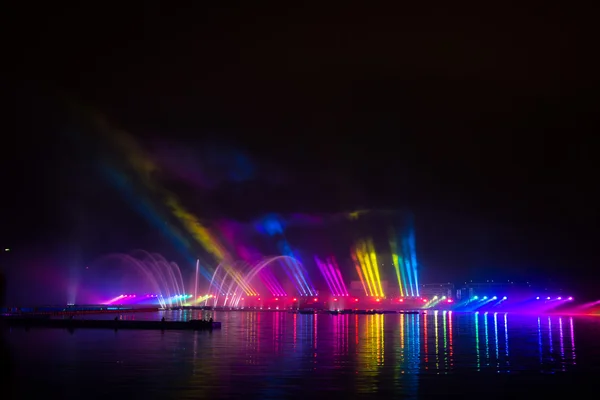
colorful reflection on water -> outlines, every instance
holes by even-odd
[[[210,317],[222,322],[223,329],[211,332],[91,331],[32,330],[28,332],[13,330],[5,334],[9,344],[17,353],[17,370],[29,377],[36,374],[36,369],[56,362],[58,368],[39,370],[40,375],[62,374],[52,378],[58,382],[75,373],[84,381],[100,374],[115,384],[126,379],[143,381],[150,387],[162,387],[160,382],[179,382],[177,398],[201,398],[200,387],[209,387],[232,396],[242,393],[247,397],[267,398],[290,397],[294,390],[305,393],[317,387],[369,396],[382,393],[418,397],[426,390],[421,383],[424,376],[467,376],[475,380],[493,374],[512,375],[524,372],[564,374],[574,371],[584,361],[588,367],[600,360],[600,349],[590,347],[593,340],[585,342],[587,361],[578,354],[582,345],[577,343],[577,325],[584,322],[600,332],[600,321],[557,316],[524,316],[502,313],[458,313],[450,311],[432,311],[424,314],[310,315],[273,312],[222,312],[176,311],[146,315],[129,315],[122,318],[184,320]]]

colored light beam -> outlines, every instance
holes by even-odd
[[[169,210],[173,217],[175,217],[195,240],[199,244],[219,262],[226,260],[233,260],[233,258],[210,231],[207,227],[203,226],[197,218],[183,206],[175,196],[158,185],[152,178],[158,168],[142,148],[130,134],[124,131],[115,129],[100,115],[96,114],[92,116],[96,127],[109,141],[114,147],[117,153],[125,158],[130,168],[136,172],[138,178],[148,190],[162,199],[164,204]],[[225,268],[239,286],[243,288],[247,295],[257,295],[256,291],[244,281],[240,273],[226,266]],[[210,274],[201,271],[208,279]]]
[[[364,277],[362,272],[362,268],[354,249],[351,252],[351,257],[355,266],[355,268],[359,277],[359,279],[363,287],[366,296],[370,295],[369,291],[367,288],[367,284]]]
[[[263,269],[259,275],[260,279],[273,296],[287,296],[287,293],[275,275],[269,269]],[[262,255],[256,250],[243,245],[238,244],[236,248],[238,255],[248,263],[252,265],[263,259]],[[221,233],[228,239],[230,243],[234,243],[240,241],[235,239],[235,234],[232,223],[222,222],[220,228]]]
[[[285,290],[278,280],[272,272],[268,270],[264,270],[268,277],[269,276],[274,287],[280,295],[281,296],[287,296],[287,294]]]
[[[355,262],[357,266],[357,271],[365,289],[366,296],[375,296],[374,291],[372,287],[371,280],[362,254],[360,249],[357,244],[353,250],[352,257]]]
[[[114,304],[115,302],[119,301],[127,296],[123,295],[119,295],[109,300],[104,303],[106,305]]]
[[[281,294],[275,289],[271,280],[270,281],[270,276],[264,273],[260,273],[262,274],[259,274],[260,279],[269,292],[274,296],[280,296]]]
[[[332,258],[328,258],[325,263],[325,267],[328,271],[330,278],[331,276],[332,283],[335,288],[336,294],[337,292],[336,296],[344,296],[346,295],[342,289],[342,285],[339,281],[339,277],[338,277],[333,265],[332,260]]]
[[[385,295],[383,291],[381,280],[378,263],[377,262],[376,254],[372,239],[367,242],[367,248],[372,269],[374,273],[375,281],[378,288],[378,293],[380,297],[384,297]]]
[[[368,281],[372,289],[372,295],[376,296],[380,296],[377,290],[378,289],[375,280],[375,275],[371,263],[367,248],[364,242],[361,247],[360,255],[360,259],[362,260],[364,267],[364,271],[366,271],[366,276],[368,277]]]
[[[390,247],[392,255],[392,262],[394,266],[401,296],[420,296],[418,273],[418,263],[417,261],[414,229],[410,227],[406,234],[397,239],[393,230],[390,239]]]
[[[331,294],[335,296],[339,296],[339,294],[337,290],[337,288],[335,288],[333,284],[332,279],[325,263],[315,256],[314,258],[317,265],[320,271],[323,276],[326,283],[329,288]]]
[[[284,239],[279,242],[279,246],[283,254],[287,256],[282,261],[287,265],[297,281],[301,291],[300,290],[301,295],[312,296],[316,295],[316,290],[312,284],[309,278],[307,273],[299,262],[298,263],[297,257],[292,250],[288,242]]]
[[[206,295],[200,296],[199,296],[195,299],[195,303],[198,304],[199,304],[208,300],[211,296],[212,295],[207,294]]]
[[[330,264],[332,272],[337,276],[338,280],[339,288],[340,286],[341,295],[346,296],[350,295],[345,284],[342,276],[341,271],[333,255],[330,259]]]
[[[353,251],[356,260],[360,265],[363,276],[369,291],[369,296],[384,297],[384,293],[382,287],[376,255],[372,240],[360,241],[354,246]]]
[[[325,280],[329,288],[332,295],[341,297],[349,295],[346,287],[344,283],[342,278],[341,273],[334,258],[330,257],[325,261],[320,260],[319,258],[315,256],[315,261]]]
[[[404,267],[401,253],[399,253],[393,232],[390,239],[390,247],[392,255],[392,262],[394,266],[398,282],[400,295],[401,297],[408,296],[408,293],[406,284],[406,280],[404,271]]]
[[[291,256],[292,258],[286,261],[293,265],[297,271],[300,278],[306,289],[308,295],[312,296],[316,295],[316,290],[312,284],[306,270],[302,266],[295,257]]]
[[[413,280],[416,296],[420,295],[419,291],[418,274],[418,266],[417,262],[416,249],[415,236],[414,229],[411,227],[407,240],[408,252],[409,250],[408,256],[410,260],[411,267],[411,271],[413,275]]]
[[[410,257],[408,256],[409,250],[408,243],[406,239],[402,239],[402,247],[404,256],[403,258],[403,262],[405,269],[405,271],[407,278],[410,296],[415,296],[416,292],[414,286],[412,270],[411,261]]]
[[[259,275],[259,276],[267,288],[268,288],[272,295],[277,296],[287,296],[287,294],[274,275],[271,271],[267,269],[263,269]]]
[[[184,257],[190,264],[194,263],[195,256],[192,251],[190,243],[176,227],[165,224],[165,213],[160,211],[149,199],[141,197],[134,189],[127,177],[120,173],[115,168],[104,162],[100,167],[100,172],[121,194],[133,208],[153,226],[161,232]],[[206,268],[200,267],[199,272],[208,279],[210,279],[210,273]]]

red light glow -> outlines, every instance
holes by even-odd
[[[297,302],[297,298],[293,298],[294,303],[296,300]]]
[[[318,301],[318,298],[315,298],[313,299],[315,303],[316,302]]]
[[[399,302],[403,302],[405,300],[403,299],[399,299]]]
[[[454,301],[452,299],[448,299],[447,301],[448,303],[452,303]]]
[[[278,299],[280,298],[275,298],[276,301],[280,300]]]
[[[338,301],[338,299],[336,298],[332,299],[335,301]]]
[[[360,300],[357,298],[355,298],[354,301],[357,302]]]
[[[423,303],[424,301],[426,304],[427,300],[428,299],[423,299]]]
[[[378,299],[375,300],[378,302],[380,302],[382,300],[378,298]]]

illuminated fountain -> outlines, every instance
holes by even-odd
[[[137,250],[129,254],[116,253],[107,255],[96,261],[93,265],[102,274],[110,266],[115,267],[121,270],[135,273],[136,286],[141,287],[147,294],[142,296],[119,294],[106,303],[110,304],[117,304],[121,302],[131,302],[134,297],[140,302],[144,301],[157,303],[164,308],[170,305],[177,305],[182,306],[191,295],[186,294],[183,278],[180,268],[176,263],[167,261],[162,255],[141,250]]]
[[[209,285],[208,296],[212,301],[212,306],[238,307],[241,300],[246,296],[258,296],[258,292],[253,287],[257,277],[273,295],[283,296],[287,294],[272,272],[267,267],[278,264],[286,273],[300,296],[314,296],[318,293],[309,282],[306,271],[298,260],[289,256],[276,256],[267,258],[253,264],[238,262],[233,265],[222,263],[216,268]],[[219,299],[224,296],[222,304]]]

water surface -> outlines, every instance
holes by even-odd
[[[525,398],[546,393],[554,396],[578,392],[594,383],[594,376],[600,372],[600,320],[588,317],[532,316],[498,313],[472,313],[430,312],[426,315],[309,315],[263,312],[214,312],[213,319],[223,322],[222,329],[211,332],[79,330],[74,331],[39,329],[6,329],[4,337],[12,357],[10,378],[17,390],[15,398],[40,398],[40,392],[60,398],[142,398],[146,399],[237,398],[251,399],[322,398],[337,396],[368,398],[387,396],[402,398],[462,397],[475,394],[495,398],[506,396]],[[121,318],[183,320],[210,316],[199,312],[174,312],[126,315]]]

